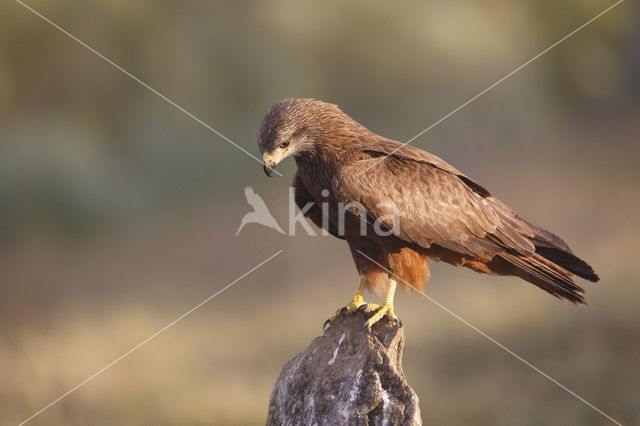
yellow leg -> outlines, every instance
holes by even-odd
[[[366,276],[362,275],[360,279],[359,285],[355,293],[352,301],[345,307],[348,313],[352,313],[362,306],[366,304],[363,297],[366,284]]]
[[[383,304],[377,311],[373,316],[368,319],[365,325],[368,329],[372,326],[386,315],[391,319],[397,322],[400,322],[394,312],[393,303],[394,295],[397,284],[396,280],[392,276],[389,279],[389,284],[386,296]]]
[[[333,316],[325,322],[325,327],[327,323],[333,323],[337,319],[343,316],[351,314],[364,306],[368,310],[372,310],[379,309],[381,305],[366,303],[364,300],[363,295],[367,280],[365,275],[361,275],[359,285],[352,300],[349,304],[344,307],[337,310],[335,315]]]

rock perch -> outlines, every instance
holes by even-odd
[[[336,320],[326,331],[323,336],[315,338],[305,351],[297,355],[284,366],[271,394],[266,425],[334,425],[339,424],[362,425],[422,425],[418,398],[406,381],[401,362],[404,340],[403,328],[384,319],[375,324],[370,332],[363,326],[366,320],[366,314],[357,312],[352,315]]]

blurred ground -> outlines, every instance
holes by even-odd
[[[242,190],[249,184],[262,196],[283,226],[287,217],[287,189],[294,167],[291,160],[281,168],[286,177],[268,180],[255,162],[16,4],[0,5],[0,343],[0,424],[18,423],[276,251],[285,252],[33,420],[30,424],[258,424],[264,421],[269,394],[282,365],[320,333],[323,321],[350,298],[358,280],[345,244],[329,237],[287,236],[250,224],[236,237],[241,217],[249,210]],[[577,307],[558,301],[517,279],[489,277],[434,264],[428,294],[624,424],[640,424],[640,338],[638,319],[640,267],[635,259],[640,203],[638,74],[640,70],[640,22],[637,5],[626,2],[414,142],[454,164],[530,220],[559,234],[602,276],[600,284],[586,284],[589,307]],[[611,4],[597,1],[564,3],[444,2],[391,7],[381,2],[309,6],[283,1],[260,5],[242,3],[105,2],[28,3],[256,155],[256,133],[268,106],[286,96],[313,97],[337,103],[349,114],[378,133],[401,140],[408,139]],[[396,309],[406,326],[405,373],[420,397],[425,423],[455,425],[608,425],[606,419],[427,300],[398,294]]]

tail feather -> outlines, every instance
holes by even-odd
[[[489,266],[494,270],[510,275],[518,276],[530,282],[553,295],[559,298],[571,301],[576,304],[585,304],[584,293],[584,289],[577,285],[573,280],[573,274],[565,269],[542,256],[536,253],[531,256],[523,256],[519,254],[507,252],[494,257]]]
[[[535,245],[535,252],[544,258],[574,274],[593,282],[599,281],[599,277],[588,263],[574,255],[569,246],[558,236],[542,228],[532,224],[519,217],[517,218],[526,223],[534,234],[530,241]]]
[[[536,253],[548,260],[577,275],[592,282],[599,282],[599,277],[598,276],[590,265],[581,259],[571,253],[552,247],[536,246]]]

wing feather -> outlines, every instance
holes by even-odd
[[[385,228],[395,229],[398,237],[404,240],[427,248],[434,244],[474,257],[489,258],[508,249],[524,255],[531,255],[536,250],[527,236],[530,232],[525,223],[512,215],[510,210],[489,195],[488,190],[481,191],[469,185],[470,178],[460,179],[461,173],[443,161],[419,149],[421,154],[415,158],[393,155],[374,167],[369,167],[381,160],[375,157],[353,163],[338,170],[333,179],[333,188],[338,200],[344,203],[361,202],[365,207],[369,216],[376,219],[385,215]],[[396,208],[396,216],[389,219],[387,210],[379,206],[390,201]]]

